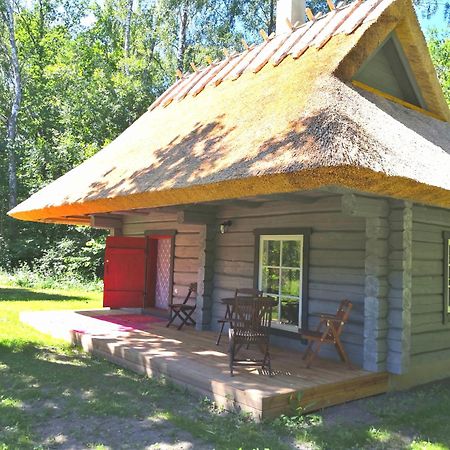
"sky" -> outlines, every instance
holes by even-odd
[[[436,0],[439,5],[438,10],[430,19],[425,18],[422,13],[420,9],[417,10],[418,17],[421,24],[422,30],[426,33],[430,29],[435,28],[439,30],[450,29],[449,25],[444,18],[444,8],[445,0]]]

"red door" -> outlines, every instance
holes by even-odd
[[[146,264],[147,254],[146,250],[147,240],[143,238],[109,237],[106,242],[104,282],[104,297],[103,306],[114,308],[143,308],[146,288]]]

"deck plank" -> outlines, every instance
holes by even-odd
[[[301,406],[306,412],[337,404],[382,393],[388,391],[388,374],[367,372],[359,368],[349,369],[346,365],[329,360],[317,359],[311,368],[306,368],[300,352],[273,347],[271,351],[274,376],[270,377],[253,368],[239,368],[233,378],[229,374],[226,338],[219,346],[215,345],[216,334],[208,331],[199,332],[187,327],[180,331],[175,328],[166,328],[164,323],[152,323],[148,331],[123,329],[115,325],[90,317],[91,313],[63,312],[28,312],[21,315],[21,320],[45,333],[68,340],[99,356],[138,373],[153,377],[165,376],[176,384],[210,397],[219,405],[229,409],[237,409],[251,413],[257,418],[271,418],[283,413],[293,413],[290,398],[296,398],[301,393]],[[99,323],[101,332],[95,328]]]

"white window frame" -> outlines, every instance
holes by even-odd
[[[276,297],[278,301],[278,318],[281,318],[281,297],[298,298],[299,302],[299,310],[298,325],[292,325],[284,324],[278,321],[273,321],[272,323],[273,327],[288,331],[292,331],[296,332],[302,323],[303,297],[304,263],[304,248],[305,238],[304,234],[261,234],[259,237],[259,249],[258,272],[258,289],[262,291],[263,269],[263,261],[264,241],[299,241],[301,245],[300,254],[300,267],[286,267],[282,266],[282,246],[280,243],[280,266],[268,266],[266,267],[280,269],[279,280],[278,294],[265,293],[263,294]],[[299,269],[299,284],[300,288],[298,297],[294,296],[283,295],[281,292],[281,270],[284,269]]]

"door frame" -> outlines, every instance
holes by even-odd
[[[144,232],[144,236],[147,242],[146,246],[147,250],[146,272],[144,299],[143,308],[155,308],[155,291],[154,293],[155,288],[156,278],[154,278],[155,281],[150,286],[149,282],[152,275],[155,276],[156,272],[157,255],[151,245],[150,245],[152,241],[156,241],[160,239],[170,239],[171,241],[170,269],[169,286],[169,306],[173,301],[174,266],[175,254],[175,241],[177,230],[170,229],[172,230],[147,230]],[[150,290],[154,290],[151,295]],[[153,304],[149,304],[151,299]]]

